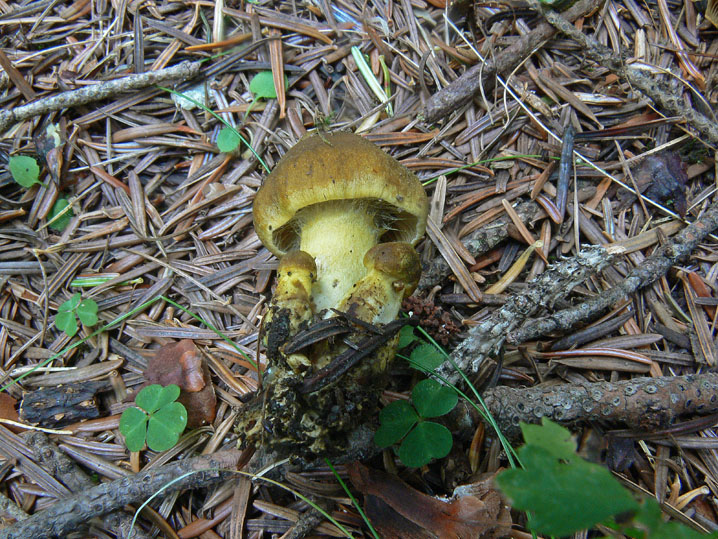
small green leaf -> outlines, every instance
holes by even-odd
[[[419,339],[415,336],[414,331],[414,327],[410,325],[406,325],[402,327],[399,333],[398,349],[404,348],[408,346]]]
[[[126,446],[129,450],[134,452],[139,451],[144,447],[147,430],[148,415],[137,407],[132,407],[125,410],[122,415],[119,426],[120,431],[124,437]]]
[[[81,301],[81,297],[80,293],[75,293],[71,298],[60,305],[57,312],[71,312],[75,310]]]
[[[69,201],[65,198],[58,198],[56,201],[47,219],[53,222],[48,226],[55,230],[60,231],[64,230],[69,223],[73,215],[73,211],[70,209],[65,212],[59,217],[56,220],[52,221],[56,216],[60,214],[65,208],[69,206]]]
[[[261,71],[254,76],[250,82],[249,89],[255,99],[270,98],[276,98],[277,94],[274,83],[273,74],[271,71]],[[288,88],[288,80],[285,74],[284,80],[285,90]]]
[[[66,333],[69,337],[73,337],[78,331],[78,326],[76,318],[74,312],[70,311],[58,311],[58,312],[55,318],[55,326],[62,331]]]
[[[164,388],[158,384],[153,384],[143,388],[137,395],[135,398],[135,402],[138,407],[150,414],[152,414],[162,406],[175,399],[166,402],[167,395],[163,390]]]
[[[403,438],[416,423],[419,419],[414,408],[406,401],[402,400],[398,400],[391,403],[380,411],[379,418],[381,424],[374,437],[374,441],[378,447],[382,448],[387,447],[396,443]]]
[[[413,350],[410,356],[410,358],[414,367],[424,371],[432,371],[444,362],[445,356],[436,347],[428,343],[424,343]]]
[[[240,138],[235,129],[225,127],[220,130],[217,139],[217,145],[220,151],[225,153],[234,151],[240,145]]]
[[[150,417],[147,432],[147,439],[148,447],[154,451],[164,451],[174,446],[177,442],[181,433],[184,431],[187,421],[187,413],[185,408],[180,402],[170,402],[161,408]]]
[[[88,298],[81,301],[78,305],[76,311],[78,317],[83,324],[87,326],[94,326],[98,321],[97,313],[98,309],[97,303],[93,300]]]
[[[607,469],[576,457],[568,462],[543,446],[527,444],[518,450],[519,458],[525,469],[507,470],[498,475],[496,481],[500,488],[512,500],[514,508],[531,511],[532,515],[531,521],[532,529],[541,534],[565,536],[577,531],[590,528],[596,524],[617,514],[636,510],[638,505],[629,492],[620,485]]]
[[[434,422],[426,421],[422,421],[406,436],[399,449],[398,453],[399,457],[404,464],[409,467],[421,467],[430,462],[434,458],[439,459],[445,457],[450,452],[453,442],[451,432],[444,426]]]
[[[9,158],[9,167],[12,177],[17,183],[26,188],[30,188],[35,184],[39,183],[39,176],[40,170],[36,160],[28,156],[17,155]]]
[[[520,426],[526,444],[542,447],[558,458],[570,461],[577,458],[576,452],[576,444],[569,430],[543,417],[541,426],[521,422]]]
[[[418,382],[412,392],[412,402],[421,416],[425,418],[436,417],[444,415],[453,409],[456,405],[458,401],[458,395],[455,390],[432,379],[428,379]]]

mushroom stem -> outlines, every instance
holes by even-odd
[[[351,289],[352,285],[366,275],[366,270],[362,262],[366,252],[378,242],[378,230],[375,222],[377,210],[368,202],[341,200],[316,204],[304,209],[298,224],[301,228],[299,248],[313,256],[317,267],[317,279],[312,288],[312,298],[315,302],[316,312],[336,307]]]
[[[304,326],[310,322],[313,316],[313,310],[311,296],[311,289],[316,273],[316,267],[314,261],[310,255],[302,251],[292,251],[281,258],[277,272],[278,276],[276,289],[262,323],[263,339],[269,359],[273,361],[279,359],[281,347]]]

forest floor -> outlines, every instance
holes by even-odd
[[[548,417],[573,427],[581,456],[611,468],[624,482],[661,501],[664,513],[699,531],[718,531],[718,392],[716,334],[718,315],[718,29],[704,16],[706,2],[683,0],[581,0],[556,12],[534,2],[425,0],[270,2],[0,0],[0,523],[0,537],[85,536],[164,537],[372,536],[368,525],[337,478],[344,480],[383,537],[404,529],[411,537],[502,536],[509,518],[514,537],[530,537],[521,511],[503,512],[490,478],[510,464],[496,432],[465,407],[446,422],[455,438],[450,454],[421,467],[405,467],[392,449],[353,448],[363,464],[341,457],[298,465],[237,449],[236,424],[261,384],[254,362],[268,366],[259,331],[273,289],[277,259],[263,246],[254,230],[251,207],[258,188],[285,153],[309,132],[352,131],[381,147],[421,179],[431,203],[426,237],[417,245],[424,274],[404,309],[451,356],[436,372],[465,388],[456,366],[481,393],[501,432],[519,447],[518,422]],[[128,451],[119,420],[146,382],[191,384],[199,399],[186,401],[191,425],[169,449]],[[421,375],[398,358],[380,404],[408,398]],[[475,487],[473,522],[447,516],[438,500],[467,485]],[[140,503],[159,491],[160,495],[131,520]],[[282,485],[255,478],[262,470]]]

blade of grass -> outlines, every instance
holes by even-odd
[[[329,459],[325,457],[324,459],[335,477],[351,500],[353,504],[356,508],[375,539],[380,539],[380,537],[373,527],[371,523],[356,499],[355,498],[348,487],[336,471]]]
[[[188,96],[174,90],[161,86],[157,87],[161,89],[191,102],[213,116],[225,126],[233,131],[237,136],[248,148],[258,160],[268,174],[271,171],[256,151],[249,143],[236,129],[220,116],[202,103]]]

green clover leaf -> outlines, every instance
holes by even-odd
[[[453,442],[451,432],[444,426],[434,422],[428,421],[422,421],[406,436],[399,449],[398,454],[400,459],[406,466],[413,467],[420,467],[426,465],[434,458],[438,459],[446,457],[451,449]]]
[[[418,421],[419,417],[413,407],[406,401],[402,400],[398,400],[391,403],[381,410],[379,417],[381,425],[375,434],[374,439],[377,446],[381,448],[390,446],[400,441]]]
[[[428,379],[418,382],[412,392],[412,401],[418,412],[423,418],[430,418],[444,415],[451,411],[456,405],[458,401],[458,395],[455,390],[432,379]]]
[[[97,313],[98,309],[97,303],[91,299],[83,299],[77,306],[76,310],[77,316],[84,325],[89,326],[94,326],[98,321]]]
[[[175,400],[180,396],[180,388],[175,384],[164,387],[158,384],[153,384],[142,389],[135,398],[136,407],[129,408],[123,412],[120,423],[120,430],[124,437],[126,445],[130,451],[140,451],[146,443],[152,451],[164,451],[173,447],[186,427],[187,421],[187,412],[184,406]]]

